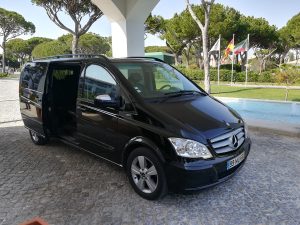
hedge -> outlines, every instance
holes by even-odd
[[[257,73],[249,71],[248,74],[248,82],[275,83],[276,81],[276,71],[272,70],[270,71],[265,71],[260,75]],[[191,69],[184,67],[177,66],[178,71],[179,70],[188,77],[193,80],[204,80],[204,71],[199,69]],[[224,69],[220,69],[220,81],[225,81],[230,82],[231,80],[231,70]],[[243,82],[245,81],[246,73],[245,71],[241,72],[238,72],[234,70],[233,77],[233,82]],[[218,79],[217,70],[215,69],[210,69],[210,80],[213,81],[217,81]]]
[[[221,66],[220,64],[220,69],[229,70],[231,71],[232,69],[232,64],[222,64]],[[241,72],[241,65],[237,64],[233,64],[233,70],[237,72]]]
[[[9,75],[6,73],[0,73],[0,78],[7,77]]]

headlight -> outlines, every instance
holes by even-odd
[[[181,138],[168,138],[169,142],[170,141],[174,148],[178,156],[189,158],[201,158],[205,159],[212,158],[212,155],[205,145],[195,141]]]
[[[248,126],[246,122],[244,122],[244,126],[245,138],[248,138],[249,136],[248,130]]]

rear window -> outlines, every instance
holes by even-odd
[[[26,88],[34,90],[39,92],[43,92],[44,90],[45,76],[46,78],[47,63],[30,63],[26,64],[21,74],[21,79],[20,84],[22,88]]]

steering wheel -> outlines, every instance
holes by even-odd
[[[168,87],[169,87],[169,90],[172,86],[168,84],[164,85],[158,90],[162,90]]]

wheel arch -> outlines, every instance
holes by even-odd
[[[127,159],[130,153],[135,149],[140,147],[144,147],[150,149],[164,164],[165,160],[165,159],[159,148],[153,141],[148,138],[140,136],[130,139],[129,142],[125,145],[124,150],[122,156],[122,164],[125,169],[126,167],[126,165]]]

